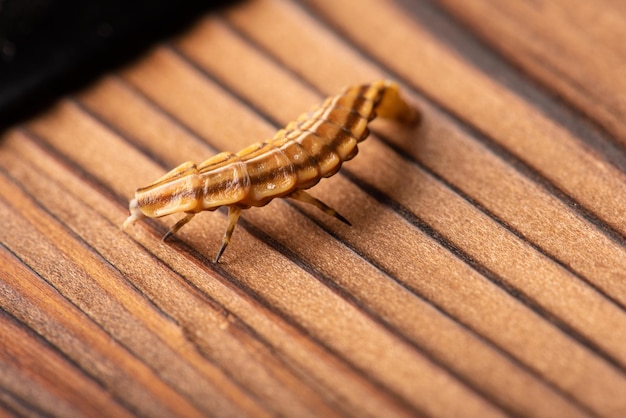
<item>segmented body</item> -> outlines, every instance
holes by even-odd
[[[313,111],[304,114],[281,130],[269,141],[256,143],[236,153],[223,152],[198,165],[188,162],[180,165],[150,185],[137,190],[134,198],[130,203],[130,217],[124,222],[125,226],[145,217],[160,217],[175,213],[183,212],[187,215],[176,223],[164,238],[174,233],[200,211],[211,211],[223,206],[229,206],[229,224],[223,239],[222,246],[216,258],[217,262],[228,244],[241,210],[254,206],[263,206],[275,198],[288,197],[312,204],[329,214],[349,224],[341,215],[303,190],[316,184],[323,178],[335,174],[344,162],[353,158],[358,152],[357,144],[369,135],[367,125],[376,115],[409,123],[416,122],[419,114],[401,98],[396,84],[389,81],[378,81],[370,84],[347,88],[341,94],[327,99]]]

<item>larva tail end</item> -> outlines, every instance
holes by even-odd
[[[416,125],[420,122],[421,114],[416,108],[405,101],[400,94],[397,84],[393,82],[386,82],[381,101],[376,108],[376,112],[379,117],[392,119],[408,125]]]
[[[421,120],[421,112],[416,108],[407,104],[407,109],[398,119],[400,122],[410,126],[416,126],[420,124]]]
[[[129,207],[130,216],[126,219],[122,225],[122,230],[133,224],[137,221],[146,217],[141,211],[137,203],[136,199],[133,198],[130,202]]]

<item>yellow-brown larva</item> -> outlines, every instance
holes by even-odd
[[[397,85],[390,81],[378,81],[373,83],[346,88],[341,94],[327,99],[315,109],[302,115],[277,133],[270,141],[256,143],[236,153],[223,152],[198,165],[191,162],[183,163],[150,185],[137,190],[129,205],[130,215],[124,223],[124,227],[146,217],[154,218],[181,212],[187,214],[168,231],[163,239],[176,232],[199,212],[214,210],[222,206],[228,206],[228,226],[224,234],[215,262],[219,260],[229,242],[242,209],[265,205],[274,198],[287,197],[311,204],[349,225],[348,221],[333,209],[304,191],[318,183],[322,178],[331,176],[339,170],[343,162],[352,159],[358,152],[357,144],[369,135],[367,124],[377,116],[393,119],[407,123],[415,123],[420,115],[400,97]]]

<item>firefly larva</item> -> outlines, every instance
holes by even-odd
[[[223,206],[228,206],[228,225],[215,261],[219,260],[229,242],[242,209],[265,205],[275,198],[287,197],[314,205],[321,210],[349,225],[346,219],[324,203],[304,191],[318,183],[322,178],[331,176],[339,170],[343,162],[351,159],[358,153],[357,144],[369,135],[368,122],[378,116],[408,123],[416,122],[420,114],[400,97],[397,85],[389,81],[378,81],[373,83],[348,88],[338,95],[327,99],[313,111],[304,114],[281,130],[269,141],[256,143],[236,153],[223,152],[198,165],[191,162],[183,163],[150,185],[137,190],[129,205],[130,215],[124,223],[124,227],[146,217],[154,218],[181,212],[187,214],[166,233],[163,239],[175,233],[200,211],[211,211]]]

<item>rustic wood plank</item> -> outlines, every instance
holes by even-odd
[[[428,399],[431,405],[413,404],[417,408],[438,406],[443,409],[448,399],[463,396],[464,386],[457,386],[440,374],[436,379],[428,373],[437,373],[434,368],[429,372],[430,363],[412,350],[402,340],[388,334],[382,327],[361,314],[345,301],[335,295],[308,273],[300,269],[288,259],[278,255],[259,257],[258,244],[252,236],[243,239],[239,260],[249,259],[246,263],[229,263],[225,268],[226,272],[277,309],[307,329],[309,333],[325,337],[324,344],[334,350],[358,355],[351,359],[358,368],[366,370],[373,377],[382,378],[396,392],[403,393],[405,402],[421,402],[421,399],[411,399],[411,394],[420,380],[424,385],[423,390],[433,391]],[[81,117],[76,106],[64,103],[59,107],[57,117],[41,118],[29,126],[39,135],[43,135],[56,147],[71,155],[75,162],[97,174],[100,169],[97,155],[84,151],[100,140],[114,141],[96,132],[104,128],[95,126],[93,122]],[[161,78],[150,78],[150,74],[142,73],[136,77],[130,76],[134,81],[144,83],[141,87],[160,84],[160,90],[152,92],[163,95],[161,106],[171,106],[164,100],[170,95],[164,82],[171,79],[179,80],[178,89],[184,89],[187,81],[197,90],[190,104],[180,103],[180,108],[172,108],[177,118],[194,123],[194,118],[199,118],[194,128],[201,129],[199,110],[194,114],[197,99],[205,98],[192,74],[182,73],[168,74],[168,66],[177,62],[168,60],[151,75]],[[188,236],[194,248],[200,250],[204,260],[211,259],[223,227],[211,226],[205,222],[219,223],[216,218],[207,216],[200,219],[180,235],[184,240]],[[467,396],[465,410],[473,404],[481,414],[486,413],[479,398]],[[334,325],[329,328],[327,323],[321,321],[319,309],[323,305]],[[196,240],[203,235],[197,233],[202,230],[215,232],[213,239]],[[215,119],[226,118],[230,109],[216,111]],[[404,369],[404,373],[388,375],[381,372],[390,368],[396,370]],[[377,350],[355,351],[353,347],[369,345]],[[85,138],[95,143],[79,147],[73,140],[84,144]],[[75,129],[82,125],[85,130],[77,134]],[[211,97],[216,98],[218,90],[211,90]],[[159,291],[160,295],[172,295],[172,291],[167,292]],[[114,184],[111,179],[102,181],[103,184]],[[294,287],[284,285],[291,282],[299,284]],[[441,386],[430,383],[437,380],[441,381]],[[172,70],[182,70],[181,66],[173,66]],[[220,344],[226,350],[226,344],[223,340]],[[384,357],[380,357],[382,352],[389,353]],[[109,170],[102,169],[103,176]]]
[[[625,156],[618,144],[605,154],[549,107],[558,104],[519,93],[534,80],[517,78],[515,90],[434,32],[414,18],[420,9],[407,3],[364,1],[357,10],[349,2],[256,0],[204,18],[180,36],[154,48],[132,64],[63,99],[45,113],[7,132],[0,140],[0,334],[15,337],[0,341],[0,412],[6,415],[139,416],[622,416],[626,411],[626,301],[625,176],[618,163]],[[132,192],[185,160],[200,161],[222,150],[236,151],[255,141],[269,139],[279,127],[345,85],[392,77],[403,85],[403,94],[423,112],[422,124],[414,129],[376,120],[356,159],[311,191],[353,222],[350,228],[302,204],[282,201],[244,212],[230,247],[218,265],[212,262],[227,222],[223,212],[199,215],[166,244],[160,239],[175,219],[147,220],[121,232]],[[575,1],[571,10],[541,3],[548,13],[545,18],[526,5],[494,6],[484,0],[467,6],[445,1],[430,8],[445,7],[502,54],[498,67],[513,74],[520,67],[568,101],[557,105],[581,111],[610,134],[609,142],[622,140],[618,87],[606,98],[611,72],[588,63],[576,71],[570,64],[598,42],[597,58],[620,61],[622,45],[613,41],[623,30],[609,16],[625,11],[607,0],[594,17],[608,24],[572,34],[572,21],[581,24],[587,5]],[[482,12],[502,39],[475,27]],[[551,47],[563,47],[563,53],[537,62]],[[569,75],[556,81],[554,69]],[[438,17],[456,25],[444,11]],[[522,28],[520,15],[533,23]]]
[[[112,394],[89,377],[78,370],[65,358],[53,350],[47,344],[28,332],[16,319],[3,312],[0,316],[0,328],[3,336],[12,336],[2,345],[0,383],[5,389],[20,399],[19,413],[32,414],[48,413],[61,416],[92,415],[128,417],[133,416]],[[12,282],[22,281],[35,275],[31,272],[26,270],[22,264],[3,248],[0,255],[6,280],[3,284],[2,299],[11,298],[24,309],[29,302],[23,299],[38,297],[38,294],[19,294],[12,292],[15,288],[4,287]]]
[[[528,163],[558,187],[568,192],[581,205],[603,219],[623,237],[625,222],[621,212],[626,203],[626,180],[623,173],[600,160],[567,132],[556,126],[499,85],[466,64],[409,20],[399,8],[387,8],[374,15],[364,12],[370,9],[366,3],[359,10],[362,15],[347,17],[352,9],[341,3],[341,7],[323,6],[328,17],[344,23],[341,28],[348,31],[359,41],[361,46],[443,104],[452,112],[471,124]],[[557,234],[572,245],[568,252],[579,246],[580,231],[596,229],[570,225],[572,220],[564,219],[546,231],[536,227],[528,228],[530,221],[548,226],[542,219],[554,219],[556,212],[565,212],[562,206],[550,213],[537,213],[537,205],[531,199],[540,194],[500,180],[503,176],[512,182],[517,166],[507,167],[509,173],[493,172],[491,155],[480,148],[475,159],[464,160],[461,155],[468,153],[467,145],[446,144],[446,153],[457,150],[460,155],[453,158],[449,176],[454,175],[476,184],[466,193],[532,241],[541,243],[542,234],[551,237]],[[341,54],[344,62],[356,54],[347,45],[340,53],[336,44],[331,48],[316,41],[317,37],[307,36],[309,42],[302,45],[301,51],[308,51],[316,45],[320,51],[337,51],[330,59],[335,72],[332,83],[345,82],[347,68],[354,68],[354,62],[342,68],[335,56]],[[622,277],[623,266],[606,272],[598,279],[610,286],[622,286],[623,282],[614,279]],[[358,25],[365,22],[373,33],[391,25],[396,29],[389,36],[376,38],[374,43]],[[255,35],[282,49],[282,45],[269,35],[258,31]],[[577,269],[584,260],[564,260]],[[616,264],[610,263],[612,269],[625,259],[615,253]],[[282,55],[283,60],[297,52],[291,49]],[[441,151],[443,135],[438,138],[437,148]],[[302,71],[310,67],[298,61]],[[319,1],[314,4],[320,8],[327,3]],[[531,186],[535,188],[548,186],[540,183]],[[245,20],[252,29],[256,26],[249,20]],[[428,155],[428,162],[434,165],[435,161]],[[528,201],[527,205],[519,206],[519,201]],[[421,142],[420,151],[429,144]],[[549,250],[558,254],[560,247]],[[280,7],[275,7],[272,12],[279,13]],[[504,199],[510,199],[509,204],[500,201]],[[491,207],[499,202],[503,207]],[[460,178],[450,182],[457,185]],[[515,220],[516,216],[521,216],[524,220]],[[476,170],[487,170],[477,175]],[[480,143],[473,146],[483,148]]]
[[[546,292],[546,285],[538,286],[529,280],[524,289],[531,296],[552,305],[556,302],[561,303],[560,316],[568,316],[572,314],[571,305],[581,303],[602,306],[607,310],[601,319],[609,321],[619,318],[619,322],[625,319],[623,313],[607,300],[582,283],[576,281],[573,276],[552,263],[540,254],[523,245],[524,243],[511,234],[508,238],[501,237],[505,232],[497,225],[493,225],[490,232],[486,226],[469,235],[483,238],[476,240],[471,240],[469,244],[480,245],[483,251],[485,246],[482,241],[488,233],[488,240],[494,242],[494,248],[502,248],[502,252],[510,255],[518,253],[521,260],[536,260],[535,264],[517,263],[508,266],[486,265],[490,269],[495,269],[495,273],[500,274],[504,277],[517,277],[514,281],[524,280],[525,274],[528,270],[543,271],[554,277],[555,286],[551,292]],[[451,223],[461,228],[450,233],[450,239],[463,236],[463,232],[468,227],[462,219],[483,218],[483,223],[488,223],[487,218],[479,213],[472,214],[466,212],[455,215],[442,216],[442,212],[449,200],[456,200],[455,208],[465,205],[462,201],[434,184],[430,187],[426,186],[434,180],[425,173],[418,175],[409,174],[408,179],[416,179],[408,183],[404,182],[405,189],[414,190],[422,189],[418,195],[409,195],[398,188],[392,175],[387,176],[383,175],[395,172],[410,173],[416,169],[401,159],[397,158],[390,161],[380,160],[382,166],[381,175],[372,180],[368,178],[363,180],[369,183],[376,183],[380,185],[379,190],[394,191],[391,197],[407,207],[426,205],[440,201],[440,205],[436,207],[429,206],[417,214],[422,218],[430,214],[434,215],[427,221],[437,223],[442,226],[454,219]],[[278,69],[272,75],[268,68],[270,64],[261,62],[256,56],[251,64],[241,61],[241,56],[247,57],[255,55],[252,50],[242,50],[241,39],[233,39],[228,44],[228,48],[220,47],[224,50],[234,51],[231,60],[223,55],[224,59],[217,62],[209,58],[212,54],[203,55],[200,51],[213,51],[212,44],[222,42],[228,29],[220,21],[213,20],[202,23],[198,29],[198,36],[191,38],[184,38],[181,46],[183,50],[202,62],[204,67],[219,75],[221,80],[233,85],[240,85],[236,67],[237,63],[245,68],[249,65],[258,68],[265,68],[260,73],[264,79],[270,78],[280,78],[285,86],[286,76]],[[390,155],[389,149],[369,143],[362,148],[360,158],[349,164],[345,171],[359,175],[363,178],[365,173],[372,172],[369,168],[377,157]],[[623,352],[621,342],[624,336],[615,338],[614,332],[616,328],[623,328],[623,325],[607,326],[597,340],[598,344],[604,344],[613,339],[613,352],[621,356]],[[295,106],[290,104],[286,99],[282,107],[271,106],[271,116],[276,118],[282,123],[289,119],[289,110]],[[237,92],[254,102],[254,107],[259,108],[263,106],[263,94],[256,94],[256,90],[248,90],[239,87]],[[325,190],[323,184],[317,189],[324,193],[323,199],[327,201],[343,189],[336,183]],[[579,328],[590,330],[595,321],[586,322],[590,319],[587,313],[581,314],[577,321],[583,321],[588,323]],[[363,252],[362,244],[342,234],[342,240],[349,242]],[[261,80],[249,75],[246,79],[250,86],[259,84]],[[385,244],[385,251],[393,253],[396,246],[393,242]],[[385,233],[381,231],[375,231],[370,234],[377,237],[379,242],[383,238]],[[364,214],[373,212],[369,210],[360,210],[355,207],[351,213]],[[250,31],[255,30],[251,21],[241,26]],[[264,26],[258,29],[259,33],[268,34],[269,28]],[[298,80],[291,80],[295,88],[288,87],[285,91],[291,91],[297,88]],[[406,262],[410,263],[411,258],[420,258],[409,251]],[[415,241],[407,238],[406,242],[399,242],[401,246],[407,251],[406,243]],[[381,219],[381,224],[388,226],[394,222]],[[285,63],[300,62],[299,56]],[[398,237],[398,231],[391,231],[388,235],[394,236]],[[257,16],[256,22],[266,22],[263,18]],[[365,216],[358,218],[362,223],[367,223]],[[365,287],[361,293],[365,298],[368,292]],[[416,138],[406,137],[404,140],[408,143]],[[401,261],[402,255],[398,254],[394,261]],[[399,132],[390,132],[389,136],[397,136]],[[472,255],[481,256],[480,252],[475,250]],[[585,294],[592,299],[581,298],[581,294]],[[345,191],[346,195],[353,195],[354,192]],[[350,262],[350,268],[354,269],[354,262]],[[570,298],[565,294],[571,289]],[[383,307],[376,306],[376,310],[380,311]],[[373,211],[377,204],[371,204]],[[398,253],[402,252],[402,248],[397,248]],[[469,373],[468,378],[472,378],[473,373]],[[464,251],[468,245],[462,245]],[[556,277],[563,277],[559,282]],[[221,36],[215,35],[216,30]],[[398,300],[397,296],[390,299]],[[362,199],[352,199],[358,202]],[[307,244],[311,238],[306,238]],[[337,228],[339,232],[344,228]],[[365,153],[370,158],[364,157]],[[534,286],[535,292],[530,287]],[[282,59],[287,60],[286,55]]]
[[[592,240],[586,242],[585,247],[594,254],[580,254],[576,249],[580,247],[580,241],[581,235],[588,239],[595,229],[590,225],[580,225],[582,219],[574,214],[567,216],[567,208],[551,196],[546,195],[542,196],[541,190],[522,177],[514,170],[490,156],[480,144],[442,144],[442,137],[447,139],[460,134],[440,131],[431,136],[427,135],[420,137],[421,145],[418,149],[409,149],[411,156],[430,168],[437,161],[437,157],[432,154],[437,153],[447,167],[444,172],[440,167],[436,167],[436,174],[451,177],[451,183],[462,190],[466,187],[468,182],[477,182],[468,194],[475,199],[482,195],[489,194],[489,198],[484,200],[492,204],[500,200],[506,212],[497,211],[496,215],[503,218],[506,223],[518,227],[515,217],[522,215],[524,219],[523,224],[519,223],[523,233],[530,235],[531,240],[539,234],[543,234],[547,237],[559,236],[558,245],[565,245],[569,235],[571,239],[571,246],[568,251],[561,251],[571,257],[577,257],[577,260],[567,260],[568,264],[589,262],[589,268],[584,273],[595,274],[595,278],[603,281],[607,279],[606,283],[614,288],[609,292],[614,298],[617,293],[614,286],[623,287],[624,281],[618,279],[623,277],[624,268],[622,264],[624,260],[623,247],[599,233],[593,238],[597,238],[598,244],[594,244]],[[305,54],[315,48],[319,50],[319,54],[329,55],[329,51],[337,52],[331,56],[325,56],[325,61],[333,63],[333,69],[336,73],[333,77],[333,81],[346,76],[354,67],[364,72],[362,63],[348,62],[348,57],[353,56],[355,61],[360,61],[358,57],[347,48],[340,50],[335,43],[331,49],[329,45],[323,45],[320,40],[330,39],[330,35],[325,37],[321,36],[312,28],[301,32],[295,31],[295,22],[301,27],[307,24],[316,25],[315,21],[307,20],[304,14],[296,19],[285,19],[280,13],[286,13],[279,3],[270,10],[260,7],[258,2],[250,5],[254,12],[244,13],[239,10],[233,12],[233,18],[240,30],[245,31],[256,40],[261,40],[265,48],[269,49],[273,45],[272,51],[278,51],[280,60],[293,65],[294,70],[306,77],[309,82],[318,83],[324,83],[314,67],[306,61]],[[527,275],[527,266],[519,265],[519,260],[525,260],[525,256],[511,257],[511,253],[499,256],[486,250],[482,234],[473,236],[481,245],[480,253],[472,252],[471,256],[485,259],[498,260],[505,263],[518,264],[518,268]],[[301,33],[305,35],[297,39],[290,38],[294,44],[298,44],[300,48],[290,47],[275,41],[286,33]],[[597,260],[604,259],[613,251],[615,251],[611,261],[603,265],[610,266],[611,272],[599,273]],[[355,25],[355,34],[364,32],[356,30],[356,22],[363,22],[363,19],[356,18],[347,19],[347,11],[345,16],[336,18],[343,28],[348,21]],[[552,301],[564,302],[561,285],[554,288]],[[268,15],[279,16],[280,26],[269,25]],[[563,224],[553,225],[544,221],[546,219],[564,219]],[[527,347],[520,341],[516,345],[522,355],[522,351],[527,353]],[[339,8],[334,6],[323,9],[329,13],[338,13]],[[564,303],[562,311],[568,310],[575,302],[571,301]],[[623,349],[621,344],[615,339],[615,349],[623,354]],[[435,119],[428,112],[424,118],[426,124]],[[466,224],[463,217],[458,216],[456,223],[460,226]],[[528,208],[520,207],[518,201],[528,200]],[[502,336],[505,329],[511,326],[503,323],[502,328],[498,334]],[[486,319],[484,314],[476,321],[485,324]],[[424,147],[432,148],[432,153],[424,154]],[[399,145],[406,151],[407,138],[403,138],[405,142]],[[514,176],[518,177],[517,184],[509,184]],[[589,395],[587,388],[580,387],[580,395],[584,392]],[[605,403],[598,398],[597,406],[602,408]],[[549,215],[539,212],[537,208],[550,211]],[[411,56],[408,51],[396,52],[405,56]],[[563,225],[569,225],[568,231],[560,230]],[[546,292],[542,285],[536,294]],[[606,335],[612,334],[612,328],[606,328]],[[531,199],[539,199],[547,203],[532,202]],[[430,142],[432,139],[432,146],[424,145],[422,141]],[[578,222],[580,226],[572,227],[572,217],[574,222]],[[531,275],[529,285],[536,285]],[[557,364],[558,357],[549,363],[553,365]],[[580,312],[580,318],[586,316],[588,312]],[[370,177],[376,176],[367,167]],[[551,229],[542,233],[541,227]],[[557,374],[563,375],[567,371],[564,369]],[[410,265],[410,261],[406,260],[402,265]],[[472,152],[468,147],[479,147]],[[393,45],[403,45],[407,43],[398,42]],[[529,291],[521,287],[521,292],[525,293]],[[437,217],[441,212],[431,212]],[[385,48],[392,48],[391,44],[386,44]],[[486,303],[485,306],[496,306],[491,303]],[[395,25],[402,20],[397,17]],[[460,301],[453,304],[456,309]],[[384,16],[377,14],[377,20]],[[408,36],[407,39],[414,39],[414,36]],[[612,302],[608,301],[605,306],[609,306]],[[451,154],[454,153],[454,158],[449,159]],[[320,2],[316,2],[315,6],[320,6]],[[492,312],[492,316],[497,316],[496,312]],[[376,74],[369,77],[380,77]],[[500,247],[493,247],[492,250],[496,250]],[[368,39],[368,45],[373,43]],[[347,62],[342,67],[341,62]],[[623,311],[618,314],[623,317]],[[415,68],[416,64],[408,68]],[[424,199],[421,195],[417,199]],[[384,190],[393,190],[392,187]],[[595,307],[595,302],[590,305]],[[358,160],[353,164],[359,164]],[[603,396],[598,392],[597,396]],[[507,182],[501,180],[506,178]],[[389,250],[388,246],[384,249]]]
[[[150,370],[158,365],[161,377],[175,385],[187,385],[176,388],[182,392],[196,391],[195,400],[208,411],[221,405],[217,404],[202,405],[205,401],[214,402],[221,397],[205,397],[211,391],[194,369],[187,367],[170,351],[163,347],[163,340],[172,343],[173,335],[156,338],[140,322],[155,320],[154,315],[159,313],[148,309],[146,301],[127,284],[119,282],[120,275],[110,269],[104,260],[96,261],[102,255],[90,251],[83,241],[74,239],[47,213],[40,209],[22,192],[6,182],[2,189],[4,198],[11,196],[11,205],[17,205],[19,212],[28,215],[27,219],[9,217],[11,226],[3,231],[3,242],[42,277],[46,277],[59,292],[85,314],[98,319],[105,332],[99,331],[91,322],[74,317],[79,314],[75,307],[72,317],[69,302],[57,296],[59,307],[52,305],[52,297],[49,293],[38,298],[46,312],[37,314],[60,319],[61,323],[43,324],[49,329],[37,330],[49,338],[77,363],[99,378],[109,382],[107,389],[124,398],[134,412],[145,414],[203,415],[174,389],[169,387]],[[180,334],[179,330],[164,322],[162,317],[161,322],[150,324],[162,332],[169,330],[170,334]],[[50,193],[51,197],[71,203],[63,192],[48,187],[40,191]],[[20,313],[21,319],[36,328],[35,316],[27,311]],[[14,229],[29,233],[33,228],[35,242],[23,239]],[[116,348],[110,346],[110,335],[120,338],[123,343]],[[19,175],[19,160],[13,158],[7,166],[16,165],[12,172]],[[68,205],[65,213],[53,215],[73,216],[73,208]],[[57,328],[65,329],[66,333],[58,335],[53,331]],[[137,359],[126,350],[146,357]],[[41,180],[37,187],[51,186]],[[18,303],[13,309],[26,308]],[[22,162],[22,173],[28,172]],[[103,229],[99,227],[98,232],[101,238]],[[149,400],[158,396],[159,402]],[[144,361],[153,365],[148,368]],[[108,226],[117,233],[117,228]],[[139,386],[140,381],[146,388]],[[128,312],[129,307],[135,311]]]
[[[176,275],[154,262],[152,255],[145,254],[141,264],[139,256],[127,258],[125,262],[115,262],[116,266],[126,277],[134,279],[131,285],[141,291],[125,293],[113,288],[116,277],[101,271],[98,275],[102,284],[110,288],[109,292],[116,295],[116,299],[129,298],[125,307],[132,310],[132,317],[118,313],[109,326],[118,326],[121,321],[125,329],[109,331],[127,345],[142,345],[135,349],[144,355],[159,356],[143,359],[164,373],[171,368],[171,384],[184,385],[188,387],[178,389],[192,391],[193,399],[200,404],[207,402],[214,404],[203,405],[205,414],[218,409],[225,415],[237,416],[241,413],[229,413],[224,402],[224,394],[211,396],[211,388],[204,380],[211,377],[218,389],[235,391],[238,403],[246,404],[246,399],[220,370],[213,370],[212,362],[245,366],[248,372],[245,378],[263,395],[272,397],[272,403],[294,413],[309,414],[299,405],[301,400],[290,399],[285,393],[276,389],[282,384],[267,382],[275,379],[264,370],[271,364],[269,359],[256,365],[248,352],[255,344],[228,335],[233,332],[237,333],[237,326],[230,327],[228,317],[208,301],[194,293],[188,284],[178,281],[168,282],[163,279]],[[121,254],[141,254],[141,248],[128,239],[129,248],[123,249],[115,236],[123,234],[118,227],[105,220],[94,222],[94,213],[60,188],[60,184],[46,184],[41,178],[39,182],[24,183],[27,187],[44,188],[29,190],[34,194],[48,190],[47,194],[53,201],[47,204],[63,222],[69,222],[97,253],[109,259],[117,257]],[[132,329],[133,318],[141,318],[142,322],[149,322],[142,327],[140,323]],[[215,344],[205,338],[220,340],[219,349],[211,348]],[[297,384],[293,381],[288,384],[289,391],[297,391]],[[145,297],[158,299],[146,304]],[[146,352],[146,344],[155,349]],[[16,168],[12,172],[16,177],[19,173]],[[179,304],[180,299],[186,301],[184,305]],[[76,208],[85,209],[77,214]],[[158,309],[150,308],[155,302]],[[173,327],[175,323],[186,325]],[[196,339],[197,334],[206,336]],[[273,388],[270,394],[266,388]],[[87,233],[79,228],[87,228]],[[256,358],[261,353],[253,353]],[[209,376],[197,375],[201,372]],[[152,338],[151,333],[159,334]],[[301,392],[299,399],[304,398]],[[203,354],[199,358],[198,351]]]
[[[267,312],[260,315],[257,309],[249,305],[249,298],[243,298],[241,292],[230,290],[226,280],[226,289],[212,275],[206,278],[206,267],[203,260],[197,260],[197,254],[181,255],[161,243],[159,233],[155,236],[148,233],[134,237],[140,238],[141,244],[196,286],[204,290],[235,315],[239,316],[255,326],[255,330],[267,338],[278,341],[278,346],[287,351],[290,357],[303,361],[303,355],[306,363],[300,366],[307,368],[307,374],[322,374],[322,379],[341,385],[336,389],[341,393],[344,388],[353,396],[355,410],[368,407],[370,403],[376,404],[382,394],[363,389],[349,379],[343,379],[339,372],[346,367],[331,360],[327,367],[328,358],[324,361],[311,361],[311,355],[319,351],[318,347],[295,337],[294,331],[286,332],[276,324],[282,322],[280,318],[266,319]],[[65,187],[71,187],[72,194],[87,200],[90,210],[99,209],[99,213],[115,225],[119,225],[125,216],[125,209],[108,200],[88,184],[81,184],[81,180],[70,173],[65,174],[56,166],[49,167],[51,163],[41,156],[41,150],[37,151],[37,147],[30,146],[20,153],[25,158],[31,159],[33,155],[40,157],[31,161],[33,165],[46,169],[45,175],[50,176]],[[101,243],[100,228],[92,229],[93,239]],[[386,410],[390,413],[394,409],[393,405],[379,406],[375,410]],[[78,222],[78,226],[88,227],[91,222]],[[301,343],[309,347],[306,351],[300,348]],[[85,219],[92,217],[94,213],[87,213]],[[139,249],[133,248],[128,251],[133,254]],[[20,147],[28,143],[21,139]],[[133,264],[137,261],[132,259],[128,261]],[[168,297],[166,292],[161,296]]]
[[[624,96],[626,85],[623,69],[626,62],[626,50],[624,46],[626,10],[620,1],[604,1],[592,4],[583,1],[567,2],[519,2],[507,4],[491,1],[478,1],[465,4],[444,0],[442,4],[455,16],[466,24],[494,48],[500,51],[510,60],[540,80],[553,91],[559,94],[609,132],[622,146],[626,145],[626,129],[623,122],[626,111]]]

